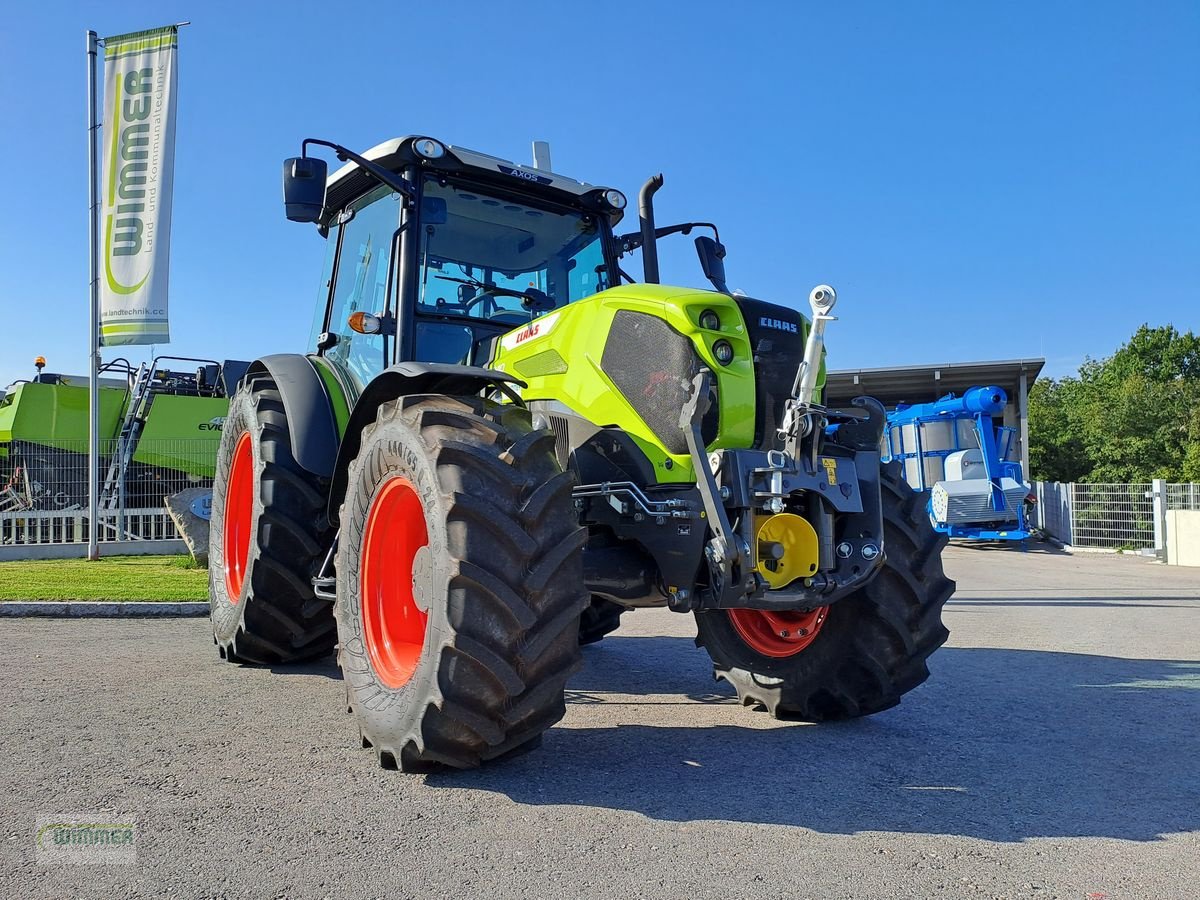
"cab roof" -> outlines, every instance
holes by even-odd
[[[416,152],[413,145],[427,136],[411,135],[385,141],[360,154],[366,159],[394,172],[410,164],[417,164],[426,170],[462,174],[479,180],[513,188],[513,182],[520,182],[525,190],[552,198],[557,193],[562,201],[600,195],[607,189],[558,174],[453,145],[443,144],[446,153],[438,159],[427,159]],[[356,163],[348,162],[332,173],[327,180],[326,209],[332,213],[378,185],[377,181]],[[614,223],[621,217],[609,218]]]

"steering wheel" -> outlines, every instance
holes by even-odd
[[[469,315],[471,310],[481,303],[490,304],[484,309],[482,318],[490,318],[498,310],[494,295],[487,287],[477,288],[477,293],[469,299],[452,304],[445,301],[439,301],[439,307],[443,302],[447,307],[452,305],[465,315]],[[471,285],[469,281],[441,275],[434,275],[436,279]]]
[[[459,305],[465,315],[470,313],[473,308],[481,303],[485,303],[486,305],[483,311],[483,318],[489,318],[494,315],[498,307],[495,301],[495,296],[485,289],[481,291],[465,302],[460,301]]]

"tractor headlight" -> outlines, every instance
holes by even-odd
[[[420,138],[414,142],[413,146],[415,150],[420,156],[431,160],[440,158],[446,154],[445,146],[438,141],[431,138]]]
[[[728,341],[720,340],[713,345],[713,353],[717,361],[723,365],[728,365],[733,361],[734,355],[734,349]]]
[[[619,210],[624,209],[627,203],[625,195],[620,191],[613,189],[605,190],[603,197],[606,204],[615,209]]]
[[[699,323],[701,327],[710,330],[719,330],[721,326],[720,318],[716,312],[712,310],[704,310],[699,317]]]

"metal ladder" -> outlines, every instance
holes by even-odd
[[[112,457],[100,496],[100,508],[110,510],[115,509],[120,505],[124,478],[135,451],[152,395],[151,386],[153,379],[153,370],[144,363],[139,366],[135,376],[126,413],[120,430],[116,451]]]

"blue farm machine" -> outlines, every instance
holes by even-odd
[[[1031,487],[1025,482],[1019,461],[1011,458],[1016,452],[1016,429],[995,425],[993,416],[1001,416],[1007,403],[1007,393],[999,386],[972,387],[961,396],[949,394],[931,403],[901,405],[888,414],[883,450],[886,461],[900,461],[905,479],[914,490],[929,494],[927,505],[933,528],[951,537],[984,540],[1025,540],[1030,536],[1024,506]]]

